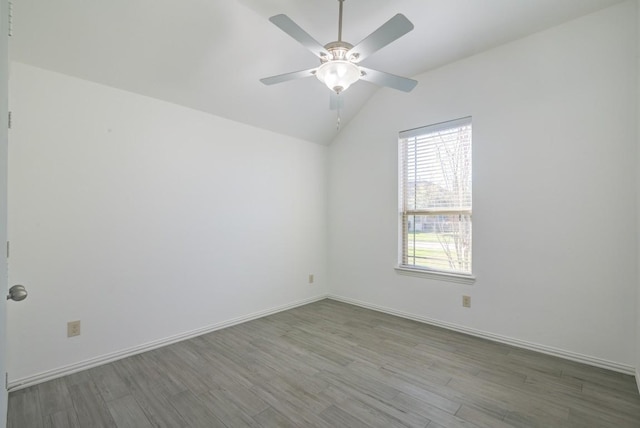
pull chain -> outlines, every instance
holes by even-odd
[[[336,130],[338,131],[340,130],[341,120],[340,112],[341,102],[341,96],[342,95],[338,94],[337,103],[337,115]]]
[[[13,36],[13,4],[11,0],[8,3],[8,36],[11,37]]]

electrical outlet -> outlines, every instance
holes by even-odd
[[[462,298],[462,306],[466,308],[470,308],[471,304],[471,297],[466,295],[463,295]]]
[[[308,278],[308,282],[309,284],[313,284],[314,282],[314,274],[309,274]]]
[[[76,321],[72,321],[67,323],[67,337],[71,337],[78,336],[81,334],[81,324],[80,320]]]

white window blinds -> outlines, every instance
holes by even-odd
[[[418,268],[471,275],[472,160],[471,152],[472,126],[470,117],[401,132],[399,137],[400,179],[400,211],[401,243],[400,266]]]

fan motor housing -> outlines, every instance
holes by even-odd
[[[327,51],[332,55],[329,56],[321,56],[321,64],[332,60],[343,60],[353,62],[354,58],[347,58],[347,52],[354,47],[349,43],[341,41],[335,41],[329,43],[324,46]]]

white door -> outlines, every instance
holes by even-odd
[[[0,0],[0,248],[7,248],[3,245],[7,240],[6,224],[7,220],[7,148],[8,134],[7,130],[8,106],[8,30],[8,0]],[[6,251],[0,251],[0,377],[0,428],[6,428],[7,412],[7,393],[5,385],[6,361],[6,307],[7,301],[4,297],[8,288]]]

